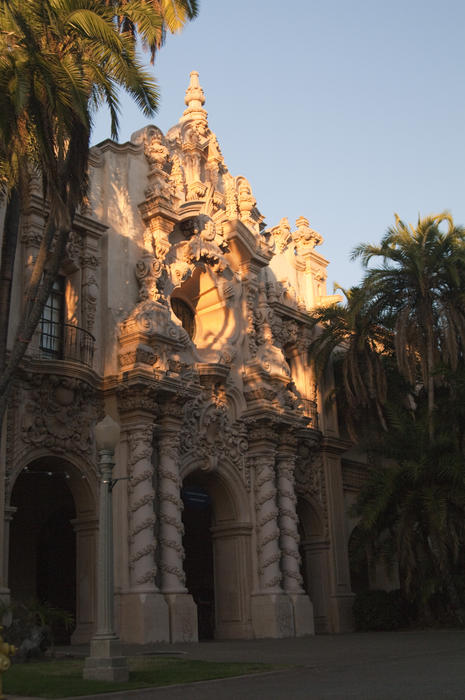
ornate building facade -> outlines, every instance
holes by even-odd
[[[20,599],[35,596],[75,612],[74,643],[88,640],[94,631],[98,479],[93,426],[107,412],[121,424],[121,437],[116,456],[116,476],[123,478],[114,489],[115,593],[118,632],[125,642],[194,640],[199,637],[233,638],[276,637],[347,631],[351,626],[351,595],[345,498],[357,474],[353,465],[345,477],[341,459],[348,446],[339,436],[336,412],[325,405],[331,383],[316,385],[306,354],[311,337],[308,312],[315,304],[326,303],[326,261],[316,250],[323,240],[302,215],[293,229],[285,217],[275,228],[266,228],[247,179],[229,173],[214,133],[210,130],[197,72],[192,73],[186,95],[186,108],[179,122],[164,135],[156,126],[147,126],[122,145],[109,140],[92,149],[89,200],[77,217],[60,276],[16,382],[5,424],[2,459],[3,471],[1,594]],[[20,273],[25,282],[40,241],[43,209],[38,190],[33,195],[21,236]],[[21,286],[15,290],[17,308],[21,306]]]

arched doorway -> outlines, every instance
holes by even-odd
[[[322,515],[316,505],[311,503],[307,499],[299,497],[297,501],[297,513],[299,521],[300,543],[300,549],[302,565],[302,574],[304,582],[304,589],[310,597],[313,604],[315,629],[315,633],[326,633],[330,631],[329,614],[329,584],[328,567],[329,543],[325,535]]]
[[[70,614],[75,620],[74,632],[58,622],[55,632],[55,641],[62,643],[88,641],[93,630],[95,601],[95,548],[97,523],[92,495],[87,481],[75,466],[67,461],[54,456],[37,458],[20,472],[12,488],[10,503],[13,514],[10,529],[9,564],[9,587],[12,599],[19,602],[46,604]]]
[[[182,492],[184,504],[183,522],[185,531],[184,540],[186,584],[197,605],[198,613],[199,637],[205,639],[249,638],[253,636],[251,623],[250,600],[252,581],[250,554],[251,531],[252,527],[238,503],[238,494],[225,477],[218,472],[208,473],[197,469],[184,479]],[[247,500],[244,493],[243,502]]]
[[[215,631],[213,549],[211,530],[212,524],[212,514],[211,499],[207,490],[200,486],[195,480],[187,479],[182,489],[184,534],[183,545],[185,554],[184,567],[186,578],[186,585],[197,606],[198,626],[198,640],[213,639]]]

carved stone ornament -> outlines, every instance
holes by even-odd
[[[169,159],[169,149],[165,146],[162,132],[154,127],[152,126],[146,142],[144,145],[144,153],[151,167],[162,170],[166,167]]]
[[[76,452],[90,456],[94,449],[93,427],[97,418],[98,406],[97,393],[90,385],[78,379],[63,377],[56,375],[47,375],[35,374],[28,377],[30,389],[23,418],[22,435],[24,443],[39,447],[45,447],[56,453]]]
[[[299,495],[308,496],[318,502],[321,506],[326,518],[327,514],[326,493],[323,459],[321,453],[317,450],[301,445],[298,454],[295,471],[295,480],[296,490]]]
[[[272,238],[272,244],[274,244],[275,249],[277,253],[282,253],[287,247],[289,243],[292,239],[291,233],[291,229],[287,216],[281,219],[279,224],[271,229],[270,233]]]
[[[152,385],[144,385],[143,383],[134,385],[119,385],[117,389],[117,398],[118,408],[120,413],[135,412],[139,410],[150,414],[157,417],[159,410],[159,406],[157,401],[156,392]]]
[[[233,465],[241,477],[247,489],[250,490],[250,475],[246,459],[248,447],[246,424],[241,420],[231,421],[227,404],[224,388],[217,387],[211,395],[208,391],[186,403],[185,417],[181,434],[181,455],[194,455],[201,464],[201,470],[210,471],[217,469],[222,459],[227,458]]]
[[[297,231],[292,234],[292,237],[296,247],[296,251],[298,255],[304,255],[311,251],[316,246],[321,244],[324,238],[317,232],[310,228],[308,219],[302,216],[296,220]]]

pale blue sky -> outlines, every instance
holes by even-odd
[[[335,280],[346,287],[360,281],[360,264],[348,261],[351,249],[360,242],[378,242],[397,211],[404,220],[416,222],[417,216],[449,209],[457,223],[465,225],[465,4],[464,0],[295,0],[286,4],[279,0],[200,0],[200,16],[178,36],[168,38],[153,67],[161,90],[160,110],[155,122],[164,132],[178,120],[184,108],[184,95],[191,69],[199,71],[211,128],[216,134],[231,174],[245,176],[250,181],[260,209],[270,227],[287,215],[292,226],[298,216],[305,215],[326,240],[317,250],[329,260],[328,292]],[[147,121],[124,98],[119,141],[123,142]],[[97,116],[93,143],[109,137],[108,119],[103,114]]]

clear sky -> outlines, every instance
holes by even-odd
[[[165,132],[177,122],[184,108],[184,95],[191,70],[198,70],[205,94],[210,128],[216,133],[229,171],[234,175],[243,174],[250,182],[259,207],[270,227],[286,215],[293,227],[296,218],[303,214],[325,239],[318,251],[331,261],[328,270],[328,293],[334,280],[346,288],[362,278],[359,263],[350,261],[350,250],[360,242],[378,242],[397,211],[404,220],[414,222],[421,215],[449,210],[458,224],[465,224],[465,0],[296,0],[286,3],[280,0],[200,0],[200,16],[179,35],[168,38],[153,67],[161,90],[160,110],[154,122]],[[147,121],[123,98],[120,137],[122,143]],[[109,120],[103,112],[96,117],[93,144],[109,137]]]

